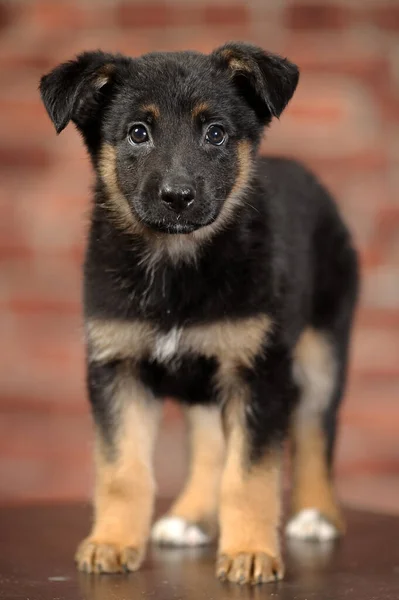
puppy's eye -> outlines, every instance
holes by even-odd
[[[149,134],[147,128],[142,124],[136,124],[129,130],[128,140],[130,144],[135,145],[144,143],[149,141]]]
[[[225,131],[223,127],[219,125],[211,125],[207,130],[205,138],[207,142],[218,146],[222,144],[225,140],[226,136]]]

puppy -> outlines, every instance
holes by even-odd
[[[329,194],[308,171],[294,161],[257,156],[264,128],[283,111],[297,87],[299,69],[287,60],[245,43],[228,43],[207,56],[196,52],[153,53],[137,58],[88,51],[41,78],[41,97],[58,134],[72,120],[84,138],[95,173],[95,186],[84,272],[84,311],[87,340],[87,382],[95,426],[96,479],[93,529],[75,555],[80,570],[99,573],[137,570],[142,562],[149,534],[154,502],[153,450],[164,396],[174,397],[183,404],[191,433],[191,470],[186,486],[168,514],[155,524],[151,535],[156,542],[175,545],[205,544],[219,535],[217,577],[239,583],[260,583],[282,578],[284,570],[279,547],[281,457],[283,441],[290,436],[293,462],[292,514],[285,532],[299,538],[327,539],[340,535],[345,527],[332,490],[331,471],[338,407],[344,390],[350,331],[357,290],[357,260],[349,234]]]

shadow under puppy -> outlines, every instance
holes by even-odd
[[[293,500],[287,534],[301,538],[332,539],[345,529],[331,485],[331,468],[338,407],[344,388],[349,337],[357,286],[357,263],[350,237],[330,196],[308,171],[293,161],[256,156],[265,125],[280,115],[296,89],[299,69],[287,60],[244,43],[229,43],[208,55],[192,52],[154,53],[135,58],[89,51],[55,69],[40,80],[41,97],[59,134],[71,119],[83,135],[97,176],[84,272],[84,307],[87,342],[87,379],[96,432],[95,518],[91,535],[81,543],[76,556],[79,569],[98,573],[136,570],[141,564],[149,536],[155,490],[151,459],[164,396],[172,396],[183,404],[191,432],[191,471],[185,488],[168,514],[154,525],[151,537],[160,543],[186,545],[208,543],[219,533],[217,577],[240,583],[260,583],[282,578],[283,569],[278,540],[282,443],[290,436],[293,455]]]

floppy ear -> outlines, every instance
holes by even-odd
[[[62,64],[58,66],[48,74],[42,77],[39,86],[42,100],[58,134],[64,129],[71,119],[81,128],[101,101],[104,96],[102,88],[111,82],[116,66],[116,57],[99,51],[97,52],[86,52],[81,54],[74,60]]]
[[[211,56],[218,62],[219,66],[227,70],[240,93],[254,109],[259,119],[266,125],[274,117],[279,117],[291,98],[296,88],[299,77],[299,70],[296,65],[277,55],[266,52],[260,48],[246,43],[237,43],[231,42],[215,50]]]

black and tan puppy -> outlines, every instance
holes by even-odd
[[[293,452],[293,502],[287,534],[303,538],[332,538],[345,528],[331,488],[331,467],[338,407],[344,387],[350,329],[357,288],[357,261],[349,235],[330,196],[307,170],[288,160],[259,158],[257,154],[264,127],[281,114],[297,87],[298,68],[285,59],[244,43],[230,43],[208,55],[192,52],[149,54],[135,59],[98,52],[87,52],[43,77],[40,88],[43,100],[58,133],[72,120],[83,135],[97,177],[84,273],[84,302],[87,343],[88,388],[96,429],[96,457],[95,518],[91,534],[79,547],[76,559],[80,569],[91,572],[114,572],[139,568],[150,533],[155,488],[151,461],[164,396],[173,396],[184,405],[191,432],[191,471],[185,489],[168,514],[155,524],[151,537],[160,543],[182,545],[203,544],[220,534],[217,576],[235,582],[266,582],[283,576],[278,536],[280,516],[279,488],[283,440],[290,435]]]

